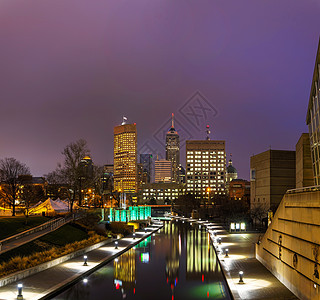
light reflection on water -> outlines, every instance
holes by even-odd
[[[99,269],[87,278],[88,282],[79,282],[54,299],[82,299],[86,300],[101,299],[134,299],[138,300],[163,299],[231,299],[214,252],[208,234],[205,230],[187,223],[175,222],[166,222],[164,226],[155,236],[149,237],[113,261]]]

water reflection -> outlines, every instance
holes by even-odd
[[[185,223],[171,221],[165,222],[164,226],[156,236],[149,237],[107,265],[98,270],[88,277],[88,283],[79,282],[55,299],[134,299],[139,300],[150,299],[157,300],[168,299],[172,300],[177,299],[230,299],[228,291],[207,232],[202,228]]]

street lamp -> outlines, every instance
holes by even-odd
[[[87,265],[87,260],[88,258],[86,254],[83,258],[84,258],[84,262],[83,266],[87,266],[88,264]]]
[[[221,244],[221,237],[218,238],[218,243]]]
[[[115,249],[118,249],[118,241],[115,241]]]
[[[137,234],[133,233],[133,238],[135,241],[135,235]]]
[[[17,299],[19,300],[23,299],[22,291],[23,285],[24,284],[18,284],[17,288],[18,286],[18,292]]]
[[[225,257],[230,257],[228,255],[228,251],[230,250],[226,249],[225,250]]]
[[[243,271],[240,271],[239,274],[239,283],[244,283],[243,278]]]

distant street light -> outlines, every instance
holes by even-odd
[[[87,264],[88,266],[87,261],[88,258],[86,254],[84,257],[84,264],[82,265],[87,266]]]
[[[115,241],[115,249],[118,249],[118,241]]]
[[[133,238],[135,241],[135,238],[136,234],[134,232],[133,234]]]
[[[225,250],[225,257],[230,257],[228,255],[228,251],[230,250],[226,249]]]

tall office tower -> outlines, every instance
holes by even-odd
[[[122,192],[129,193],[135,193],[137,190],[137,135],[136,124],[126,124],[125,121],[120,125],[115,127],[114,130],[114,186],[115,190]]]
[[[79,164],[81,176],[81,178],[85,179],[92,178],[93,174],[93,163],[91,158],[87,155],[81,160]]]
[[[155,181],[156,183],[161,182],[172,182],[172,162],[164,159],[160,160],[157,159],[155,162]]]
[[[211,195],[220,194],[225,194],[226,175],[225,177],[226,169],[225,141],[211,140],[190,140],[186,142],[186,172],[187,192],[207,197],[209,191]]]
[[[172,163],[172,181],[178,183],[179,181],[179,174],[180,154],[180,146],[179,135],[177,131],[175,130],[174,125],[174,115],[172,112],[172,122],[171,127],[167,133],[166,136],[166,160],[171,161]]]
[[[311,88],[308,107],[306,122],[309,128],[309,132],[311,151],[312,163],[313,167],[314,185],[320,185],[320,121],[319,123],[320,117],[319,109],[320,107],[320,38],[319,40],[318,48],[317,52],[314,70]]]
[[[151,182],[152,163],[152,154],[140,154],[140,163],[141,163],[143,167],[142,182],[146,184]]]

